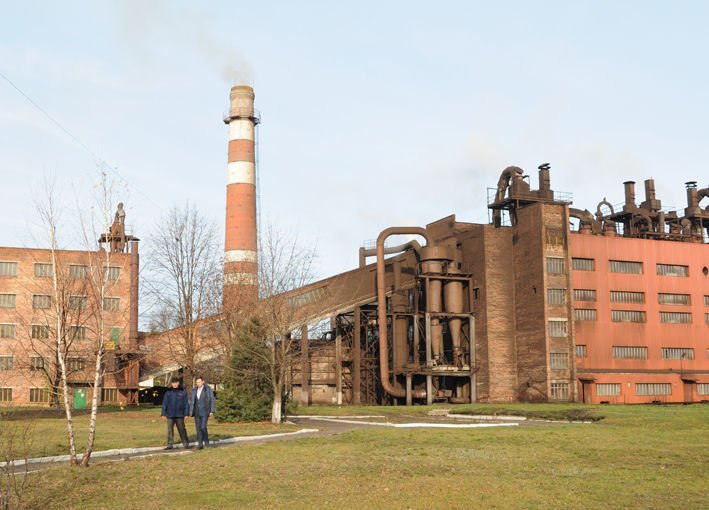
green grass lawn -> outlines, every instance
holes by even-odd
[[[368,429],[322,438],[302,439],[258,445],[218,448],[188,455],[92,465],[88,470],[56,466],[43,473],[26,503],[31,507],[73,508],[142,509],[176,508],[249,508],[458,509],[482,508],[517,509],[682,509],[709,508],[709,406],[588,406],[573,404],[550,405],[456,406],[454,411],[494,412],[495,408],[527,413],[541,412],[562,413],[580,409],[605,418],[591,425],[570,424],[472,429]],[[342,408],[348,414],[424,414],[431,408]],[[324,414],[326,409],[300,409],[301,414]]]
[[[127,407],[101,407],[98,415],[94,451],[98,451],[119,448],[131,448],[157,446],[165,446],[167,438],[167,422],[160,417],[161,408],[148,405]],[[66,420],[63,412],[56,413],[45,409],[41,410],[37,409],[24,409],[15,412],[26,420],[37,411],[41,416],[33,420],[34,437],[28,457],[36,457],[69,454],[68,445]],[[209,422],[210,440],[216,440],[231,437],[293,431],[303,428],[287,425],[275,426],[268,423],[236,424],[219,424],[212,418]],[[83,452],[87,441],[90,415],[87,411],[74,416],[74,429],[77,452]],[[191,442],[196,440],[195,421],[191,418],[186,421],[186,428]],[[175,444],[179,444],[179,435],[175,428]]]

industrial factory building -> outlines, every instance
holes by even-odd
[[[308,304],[310,325],[329,321],[331,331],[313,338],[304,327],[299,347],[300,363],[292,367],[288,383],[292,398],[303,404],[391,404],[491,402],[575,402],[602,403],[696,402],[709,399],[709,249],[706,232],[709,227],[709,207],[701,209],[700,202],[709,196],[709,189],[697,189],[696,182],[687,183],[687,207],[680,211],[664,211],[651,179],[645,182],[645,199],[638,206],[633,182],[625,182],[625,203],[615,207],[603,199],[594,212],[572,208],[572,195],[552,190],[549,165],[541,165],[536,191],[519,167],[505,168],[496,187],[488,190],[489,224],[464,223],[450,216],[421,227],[392,227],[382,232],[374,245],[360,248],[360,267],[290,292],[288,301],[293,308]],[[225,306],[238,306],[238,297],[257,293],[256,168],[254,154],[254,133],[259,121],[252,88],[241,86],[231,90],[231,107],[223,119],[229,126],[225,269]],[[407,235],[408,242],[395,247],[386,241],[397,235]],[[471,197],[485,199],[484,190],[472,191]]]

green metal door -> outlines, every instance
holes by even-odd
[[[73,409],[86,409],[86,388],[75,388],[74,390]]]

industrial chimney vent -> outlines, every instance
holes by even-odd
[[[689,181],[685,183],[687,189],[693,188],[697,188],[697,182],[695,181]]]

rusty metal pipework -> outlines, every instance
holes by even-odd
[[[376,242],[377,260],[377,292],[379,316],[379,340],[380,362],[380,375],[382,386],[387,393],[395,397],[401,398],[406,397],[406,388],[395,388],[391,385],[389,374],[388,332],[386,310],[386,293],[384,247],[384,242],[388,236],[402,234],[420,235],[426,239],[426,247],[433,245],[433,240],[430,234],[423,227],[392,227],[384,230],[378,237]],[[411,392],[413,398],[426,398],[426,390],[415,390]]]

